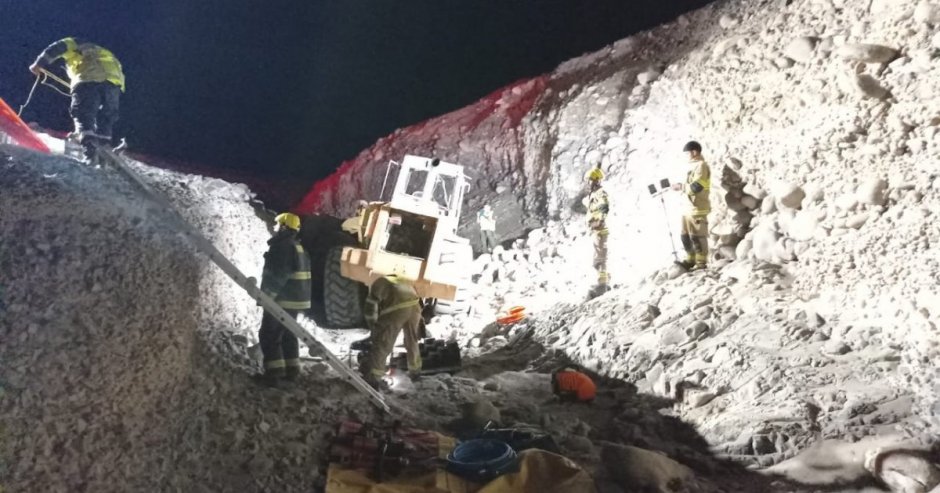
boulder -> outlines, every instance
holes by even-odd
[[[867,63],[886,63],[890,62],[899,56],[899,52],[892,48],[886,46],[873,44],[853,44],[844,44],[836,49],[836,54],[846,60]]]
[[[752,249],[753,254],[757,259],[769,262],[777,262],[775,254],[776,245],[781,236],[772,226],[766,225],[762,225],[757,228],[749,235],[753,242]]]
[[[877,448],[866,452],[864,460],[865,468],[889,487],[892,492],[904,493],[911,492],[931,492],[940,485],[940,470],[928,460],[925,453],[912,450],[884,450]]]
[[[773,195],[776,197],[780,205],[793,209],[798,209],[801,205],[802,201],[805,196],[805,193],[801,187],[791,182],[779,182],[772,190]]]
[[[644,86],[648,85],[658,79],[662,74],[658,71],[654,69],[650,69],[646,71],[637,75],[637,83]]]
[[[848,217],[845,221],[845,227],[853,229],[859,229],[866,223],[869,218],[869,214],[865,213],[859,213]]]
[[[784,50],[784,55],[788,58],[801,63],[807,63],[812,60],[817,39],[812,37],[808,37],[804,36],[793,39]]]
[[[740,202],[746,209],[750,210],[754,210],[758,208],[760,204],[760,200],[755,197],[745,194],[740,198]]]
[[[854,77],[854,86],[862,96],[872,99],[881,100],[887,99],[890,95],[890,92],[880,84],[880,82],[869,74],[856,74]]]
[[[859,203],[870,205],[875,205],[879,206],[884,205],[886,198],[885,194],[888,185],[885,179],[877,177],[871,177],[862,182],[856,189],[856,197]]]
[[[739,23],[738,19],[733,16],[727,14],[723,14],[719,19],[719,24],[722,29],[729,29],[734,27],[738,25]]]
[[[788,235],[792,238],[798,241],[808,241],[814,238],[816,230],[819,224],[816,211],[801,210],[796,216],[789,226]]]
[[[937,5],[928,0],[921,0],[918,4],[914,11],[913,18],[918,22],[930,24],[940,24],[940,5]]]
[[[631,446],[626,446],[610,443],[603,443],[601,453],[601,459],[610,476],[618,484],[629,491],[640,491],[658,493],[672,493],[680,491],[688,491],[696,489],[694,474],[691,469],[659,453]]]

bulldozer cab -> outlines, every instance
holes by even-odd
[[[386,171],[382,194],[384,198],[390,177],[396,179],[388,202],[370,202],[361,222],[361,248],[346,247],[343,252],[341,270],[343,276],[369,285],[378,278],[392,273],[411,281],[421,297],[454,300],[458,286],[466,277],[462,271],[472,257],[469,241],[456,234],[468,181],[462,166],[433,159],[407,155],[400,163],[390,162]]]

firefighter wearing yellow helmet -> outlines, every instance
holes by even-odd
[[[268,242],[269,248],[265,254],[261,286],[261,290],[270,297],[282,308],[294,318],[302,311],[311,308],[311,261],[298,238],[302,220],[296,215],[291,213],[282,213],[275,217],[276,232]],[[292,382],[300,375],[298,339],[273,316],[265,312],[263,316],[259,334],[259,340],[264,359],[264,372],[261,376],[261,382],[269,386],[278,386],[282,378]]]
[[[590,170],[585,174],[585,179],[589,184],[590,193],[587,198],[587,209],[588,225],[592,233],[594,242],[594,260],[593,265],[597,273],[597,283],[590,293],[590,297],[596,297],[608,290],[609,276],[607,269],[607,244],[608,232],[606,221],[609,210],[609,200],[608,195],[601,185],[605,175],[598,165]]]

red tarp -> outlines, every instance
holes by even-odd
[[[0,99],[0,131],[8,135],[20,146],[47,153],[51,152],[47,145],[27,126],[7,104],[1,97]]]

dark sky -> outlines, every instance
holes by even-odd
[[[68,35],[83,37],[111,49],[122,60],[128,80],[117,134],[126,136],[134,149],[157,156],[311,183],[394,129],[461,107],[510,82],[549,71],[560,62],[674,18],[680,13],[710,3],[702,0],[373,0],[0,0],[0,95],[16,109],[25,99],[33,79],[26,67],[48,43]],[[23,117],[48,127],[70,130],[66,98],[42,88]]]

